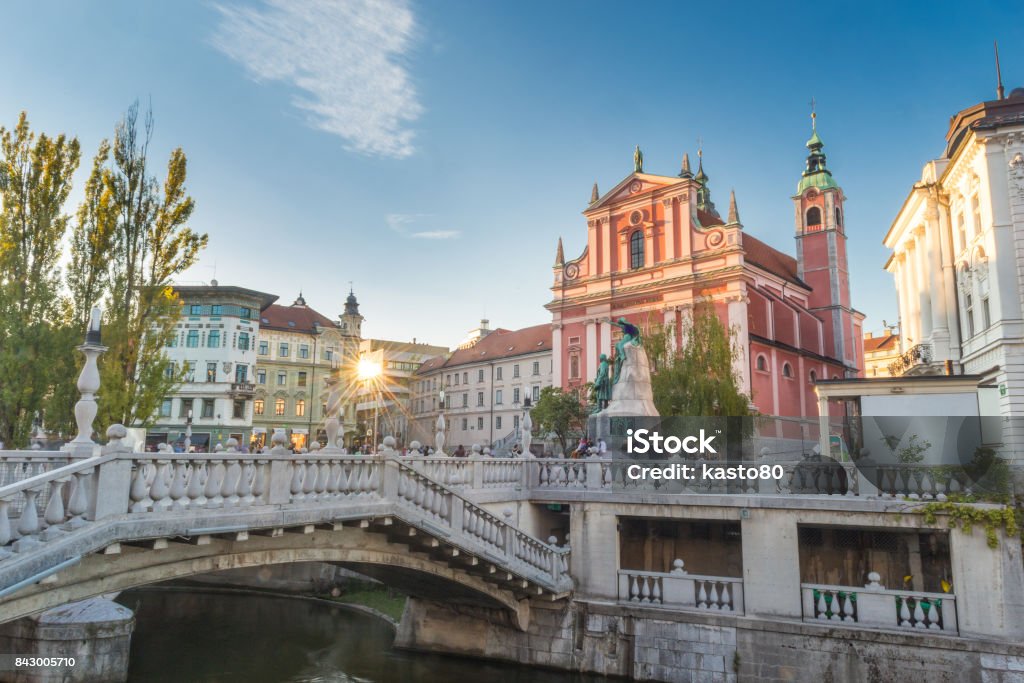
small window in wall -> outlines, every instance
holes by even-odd
[[[283,416],[285,412],[285,402],[283,398],[278,398],[275,402],[275,416]]]
[[[502,417],[500,416],[496,416],[495,419],[495,429],[497,430],[501,430],[502,428]]]
[[[763,355],[757,356],[755,367],[758,371],[767,372],[768,368],[767,358]]]
[[[478,417],[477,420],[477,429],[479,430],[483,430],[484,426],[484,421],[483,417]]]
[[[822,214],[819,207],[811,207],[806,214],[806,227],[820,226],[822,223]]]
[[[817,380],[817,376],[816,372],[812,369],[809,373],[809,379],[812,384],[816,382]]]
[[[569,379],[580,379],[580,359],[579,354],[574,353],[569,356]]]
[[[496,380],[503,380],[503,368],[499,366],[499,367],[496,368]]]
[[[989,297],[985,297],[981,299],[982,316],[982,320],[984,329],[988,329],[991,325],[989,301]]]
[[[842,228],[842,213],[840,207],[835,207],[835,223],[837,228],[840,229]]]
[[[631,234],[629,243],[630,245],[630,269],[636,269],[643,267],[644,263],[644,253],[643,234],[641,230],[636,230]]]
[[[265,404],[263,399],[256,399],[254,402],[254,415],[263,415],[265,408]]]
[[[793,370],[791,364],[786,361],[783,365],[782,372],[783,376],[787,378],[793,378]]]

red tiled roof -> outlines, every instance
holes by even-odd
[[[743,245],[746,261],[758,266],[767,271],[796,284],[809,288],[809,286],[798,277],[797,260],[793,257],[785,254],[747,233],[743,233]]]
[[[878,337],[865,337],[863,341],[864,343],[864,352],[867,353],[891,350],[894,350],[899,340],[899,335],[889,333]]]
[[[261,327],[265,328],[285,330],[291,330],[310,333],[314,331],[314,321],[321,327],[337,327],[336,323],[308,306],[296,305],[286,306],[274,304],[261,311]]]
[[[478,341],[471,347],[457,350],[447,357],[439,356],[424,362],[417,371],[417,374],[424,374],[442,367],[448,368],[472,363],[499,360],[541,351],[550,351],[552,347],[552,330],[550,324],[542,324],[513,331],[502,328],[498,328]]]

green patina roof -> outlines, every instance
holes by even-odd
[[[809,188],[815,187],[821,190],[830,189],[839,189],[830,172],[824,171],[819,171],[802,177],[798,185],[797,194],[800,194]]]
[[[805,146],[809,148],[816,145],[819,146],[823,146],[823,142],[815,129],[813,132],[812,137],[806,142]]]

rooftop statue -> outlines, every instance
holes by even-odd
[[[643,173],[643,154],[638,144],[635,149],[634,156],[634,172],[639,173]]]

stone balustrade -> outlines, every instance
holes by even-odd
[[[681,570],[682,562],[677,560],[680,569],[670,572],[654,572],[635,570],[619,570],[618,599],[622,602],[646,604],[676,609],[717,611],[743,615],[744,611],[743,604],[743,582],[741,578],[708,576],[689,574]]]
[[[893,590],[870,586],[861,589],[849,587],[808,584],[801,584],[804,621],[827,621],[867,627],[890,629],[930,629],[954,635],[958,634],[955,594],[946,594]]]

